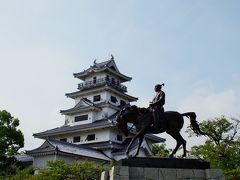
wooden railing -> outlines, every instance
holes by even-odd
[[[90,89],[92,88],[101,86],[106,85],[110,86],[122,92],[127,92],[127,87],[119,83],[119,81],[112,80],[108,78],[100,78],[95,80],[89,81],[87,81],[83,83],[78,84],[78,88],[79,90]]]

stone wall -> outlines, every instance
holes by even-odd
[[[224,180],[224,178],[222,170],[216,169],[185,169],[163,168],[149,168],[139,167],[117,166],[113,166],[109,172],[106,171],[102,172],[101,179],[102,180],[176,180],[174,179],[183,180]]]

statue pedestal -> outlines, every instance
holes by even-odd
[[[203,162],[193,159],[187,159],[153,158],[131,158],[129,159],[124,159],[116,162],[109,172],[102,172],[101,180],[173,180],[177,179],[198,180],[224,180],[224,178],[222,170],[216,169],[209,169],[209,162]]]

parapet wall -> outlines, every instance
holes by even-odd
[[[113,166],[109,172],[106,171],[102,172],[101,179],[102,180],[176,180],[224,180],[224,178],[222,170],[216,169],[187,169],[165,168],[155,168],[139,167],[117,166]]]

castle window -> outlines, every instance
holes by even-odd
[[[120,104],[121,106],[125,106],[126,104],[127,103],[123,100],[120,100]]]
[[[88,135],[86,139],[87,141],[91,141],[95,140],[95,134],[91,134],[89,135]]]
[[[120,81],[118,79],[117,84],[117,86],[120,86]]]
[[[93,96],[93,102],[95,102],[100,101],[101,97],[100,95],[95,95],[97,96]]]
[[[96,77],[93,77],[93,83],[96,83]]]
[[[114,86],[116,82],[114,78],[112,78],[112,83]]]
[[[80,142],[80,138],[81,140],[80,136],[75,136],[77,137],[73,137],[73,141],[74,143],[79,142]]]
[[[110,80],[109,75],[106,75],[106,81],[108,82]]]
[[[76,116],[75,118],[75,122],[83,121],[88,120],[88,115],[82,115],[80,116]]]
[[[60,141],[67,142],[67,138],[63,138],[61,139],[60,140]]]
[[[111,96],[111,102],[116,103],[117,102],[117,98],[115,96]]]
[[[123,139],[124,138],[120,135],[117,135],[117,139],[118,141],[122,141]]]

